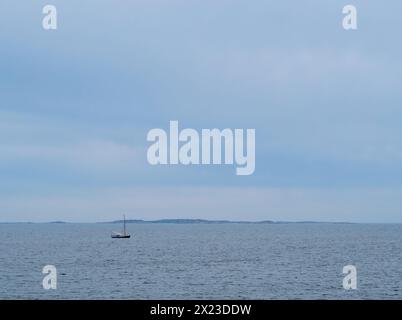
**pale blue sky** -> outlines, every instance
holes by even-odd
[[[40,1],[2,0],[0,6],[0,221],[45,221],[49,220],[92,221],[116,219],[125,211],[129,218],[198,218],[244,220],[303,220],[381,222],[402,222],[402,46],[400,39],[402,2],[398,1],[311,1],[210,1],[167,1],[58,0]],[[256,128],[256,170],[253,176],[236,176],[231,166],[151,166],[146,163],[147,133],[152,128],[168,128],[169,120],[179,120],[180,127],[205,128]],[[349,3],[358,6],[358,31],[342,30],[342,7]],[[53,3],[58,8],[58,31],[42,30],[42,6]]]

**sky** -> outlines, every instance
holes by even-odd
[[[191,218],[243,220],[386,222],[402,222],[402,44],[400,40],[402,2],[398,1],[312,1],[165,0],[139,1],[96,0],[42,1],[2,0],[0,4],[0,221],[57,221],[93,222],[120,219],[123,212],[130,219]],[[239,128],[256,130],[256,169],[252,176],[236,176],[234,166],[150,166],[147,161],[147,132],[154,128],[168,129],[170,120],[179,120],[179,128]],[[342,28],[342,7],[350,3],[357,7],[358,30],[347,31]],[[59,29],[47,31],[42,28],[42,8],[47,4],[56,5]]]

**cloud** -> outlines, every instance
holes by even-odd
[[[145,162],[145,149],[144,144],[138,143],[138,132],[131,130],[133,137],[131,143],[121,141],[108,130],[100,130],[98,126],[93,127],[72,122],[64,122],[59,119],[40,115],[34,115],[5,112],[0,112],[1,121],[0,126],[0,140],[1,144],[0,153],[0,164],[6,165],[17,161],[29,166],[33,164],[39,166],[55,165],[61,168],[66,167],[79,171],[91,172],[100,174],[105,173],[131,172],[141,170]],[[121,131],[115,130],[116,135],[121,135]],[[130,137],[126,135],[126,140],[130,142]]]
[[[39,161],[50,162],[69,165],[79,168],[98,170],[120,170],[123,168],[134,167],[139,164],[139,159],[142,158],[144,151],[126,145],[115,143],[111,141],[89,141],[74,145],[45,146],[43,145],[20,145],[4,146],[1,148],[0,155],[3,161],[9,160],[11,161],[16,158],[24,159],[28,163],[31,161]]]

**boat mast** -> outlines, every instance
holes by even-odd
[[[126,228],[125,215],[123,215],[124,217],[124,233],[122,234],[126,235]]]

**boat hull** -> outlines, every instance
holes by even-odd
[[[126,239],[132,237],[129,235],[112,235],[111,238],[120,239]]]

